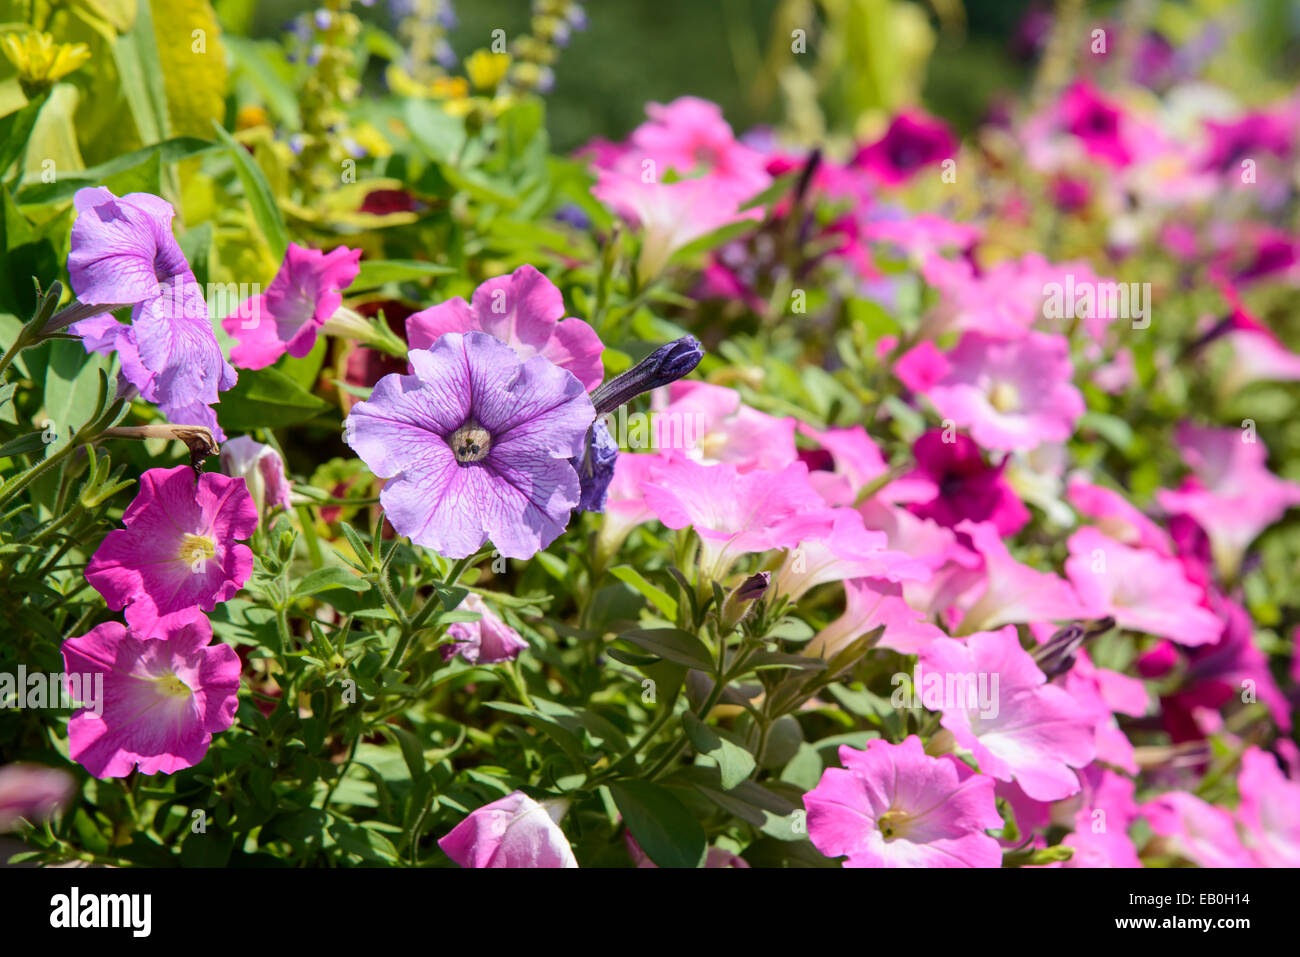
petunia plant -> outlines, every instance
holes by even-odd
[[[1040,68],[986,117],[950,115],[927,21],[910,2],[779,4],[769,49],[744,87],[766,123],[689,92],[638,105],[625,131],[591,127],[566,145],[564,124],[602,111],[547,110],[591,19],[621,15],[569,0],[534,0],[526,28],[488,46],[458,30],[451,6],[330,2],[255,43],[236,4],[138,2],[134,21],[109,21],[106,5],[1,3],[0,148],[0,828],[22,842],[15,863],[182,866],[634,868],[1300,866],[1300,756],[1293,713],[1300,695],[1300,480],[1297,189],[1300,119],[1294,87],[1215,39],[1245,28],[1216,4],[1135,24],[1123,56],[1087,58],[1083,15],[1034,15],[1023,28]],[[200,67],[184,52],[198,30],[210,46]],[[1190,45],[1180,22],[1200,18],[1206,41]],[[792,51],[790,29],[819,49]]]

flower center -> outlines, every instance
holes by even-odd
[[[467,464],[480,461],[486,458],[490,450],[492,441],[490,433],[474,420],[470,419],[452,434],[449,440],[449,445],[457,461],[462,464]]]
[[[886,840],[902,836],[910,818],[905,812],[898,810],[891,810],[880,816],[876,824]]]
[[[1008,382],[1000,381],[995,383],[989,393],[989,401],[995,410],[1001,413],[1007,413],[1019,408],[1019,393],[1015,386]]]
[[[182,537],[178,556],[181,561],[191,565],[210,559],[215,556],[216,546],[215,540],[209,536],[186,533]]]
[[[168,697],[184,698],[191,696],[191,689],[177,676],[173,673],[169,673],[157,679],[157,685],[161,694]]]

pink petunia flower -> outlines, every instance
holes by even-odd
[[[1193,473],[1177,491],[1157,490],[1157,502],[1170,513],[1188,515],[1206,532],[1220,573],[1230,579],[1236,575],[1246,549],[1263,530],[1282,517],[1289,508],[1300,503],[1300,484],[1280,479],[1267,469],[1267,448],[1252,432],[1231,428],[1200,427],[1184,422],[1178,429],[1176,437],[1180,452]]]
[[[668,104],[650,103],[645,106],[649,119],[630,134],[627,154],[639,161],[648,158],[657,162],[660,171],[674,170],[681,178],[704,173],[713,174],[716,179],[730,183],[754,196],[772,183],[763,154],[736,139],[719,106],[706,100],[684,95]]]
[[[984,562],[984,588],[966,608],[960,622],[961,634],[995,628],[1005,624],[1073,620],[1095,616],[1092,609],[1081,600],[1070,583],[1053,574],[1039,571],[1021,563],[1012,557],[993,526],[988,523],[967,522],[959,523],[956,530],[967,535]]]
[[[205,756],[214,734],[228,729],[234,722],[241,665],[234,648],[223,644],[211,645],[212,629],[206,617],[193,608],[160,624],[160,632],[147,639],[115,622],[104,622],[85,635],[65,640],[62,651],[67,674],[102,674],[104,692],[101,713],[82,707],[68,721],[70,756],[97,778],[125,777],[137,766],[141,774],[170,773],[195,765]]]
[[[984,832],[1004,825],[995,805],[993,778],[978,774],[952,756],[932,757],[925,753],[921,740],[913,734],[896,746],[880,739],[869,740],[864,752],[842,745],[838,753],[845,768],[827,768],[817,786],[804,795],[809,839],[826,857],[846,856],[845,867],[1000,867],[1002,853],[997,841]]]
[[[345,440],[378,477],[389,479],[379,496],[386,516],[398,533],[453,559],[473,555],[489,538],[504,557],[526,559],[551,543],[566,528],[580,495],[579,476],[570,460],[582,455],[595,410],[580,380],[539,354],[523,361],[509,345],[483,332],[443,334],[430,349],[412,349],[409,355],[414,375],[386,375],[375,387],[369,400],[355,404],[345,422]]]
[[[506,343],[524,360],[539,354],[576,376],[589,391],[599,385],[603,377],[601,358],[603,346],[597,334],[587,322],[576,318],[566,318],[562,292],[532,265],[522,265],[511,274],[487,280],[474,291],[470,303],[458,296],[412,315],[406,319],[407,338],[411,349],[429,349],[445,333],[484,332]]]
[[[449,626],[447,634],[451,641],[440,646],[439,650],[445,662],[458,655],[470,664],[491,664],[514,660],[529,644],[476,594],[470,591],[457,609],[480,614],[480,620],[473,622],[456,622]]]
[[[953,732],[959,744],[971,750],[982,772],[1002,780],[1015,780],[1030,798],[1042,801],[1057,800],[1078,792],[1080,785],[1073,768],[1084,767],[1095,758],[1094,723],[1090,714],[1063,689],[1050,684],[1028,653],[1021,648],[1014,626],[997,631],[971,634],[963,642],[949,638],[936,639],[921,651],[915,685],[925,707],[931,707],[930,688],[940,689],[941,725]],[[985,682],[992,695],[973,694],[976,682]],[[991,697],[992,707],[979,698]]]
[[[1093,484],[1075,476],[1068,483],[1066,495],[1069,502],[1082,514],[1093,520],[1101,531],[1111,538],[1126,545],[1142,547],[1164,557],[1173,556],[1173,545],[1167,532],[1133,505],[1118,492],[1102,486]]]
[[[1134,157],[1126,115],[1121,107],[1105,98],[1088,81],[1078,81],[1067,89],[1058,105],[1061,124],[1065,131],[1079,138],[1089,156],[1117,167],[1127,166]]]
[[[1134,799],[1135,783],[1131,780],[1093,763],[1083,773],[1084,792],[1080,807],[1073,815],[1074,830],[1061,841],[1061,845],[1075,849],[1070,860],[1054,866],[1069,868],[1138,868],[1143,866],[1129,833],[1129,828],[1140,814]]]
[[[831,519],[821,499],[809,484],[807,467],[796,462],[779,471],[755,470],[741,474],[734,466],[723,464],[703,466],[686,459],[676,458],[652,470],[642,485],[646,503],[664,525],[672,529],[692,528],[701,539],[700,571],[703,576],[721,580],[739,555],[795,546],[810,534],[825,531]]]
[[[944,632],[936,626],[925,621],[922,613],[914,609],[904,600],[901,585],[877,578],[858,578],[845,581],[846,608],[843,614],[820,631],[808,644],[805,653],[828,659],[863,635],[882,625],[885,630],[874,647],[891,649],[907,655],[918,653],[935,639],[944,636]]]
[[[1075,423],[1085,410],[1082,396],[1070,382],[1072,371],[1067,340],[1063,336],[1032,332],[1015,340],[998,340],[974,332],[964,334],[956,347],[947,355],[951,370],[925,393],[941,416],[968,430],[978,443],[988,449],[1030,450],[1042,443],[1069,439]]]
[[[888,538],[883,532],[866,529],[861,514],[847,507],[830,510],[826,517],[829,522],[789,551],[773,582],[774,591],[796,602],[812,588],[825,583],[865,577],[880,578],[893,582],[929,579],[930,571],[926,565],[902,552],[887,550]]]
[[[1140,812],[1156,835],[1163,837],[1173,852],[1201,867],[1254,867],[1257,863],[1242,845],[1232,814],[1223,808],[1210,804],[1190,793],[1176,791],[1164,794],[1141,806]]]
[[[280,268],[266,291],[245,301],[222,321],[223,328],[240,343],[231,351],[231,361],[240,368],[259,369],[270,365],[286,353],[295,358],[305,357],[314,347],[319,331],[342,304],[342,293],[358,276],[361,251],[340,246],[328,253],[290,243]]]
[[[762,210],[759,206],[742,212],[741,207],[752,197],[749,190],[713,176],[668,182],[652,179],[648,181],[638,174],[601,170],[592,191],[593,196],[641,230],[642,245],[637,265],[642,282],[647,282],[658,275],[675,252],[695,240],[731,223],[762,219]]]
[[[105,599],[111,609],[125,609],[124,616],[136,636],[148,639],[164,617],[200,608],[211,612],[217,603],[229,600],[253,574],[253,552],[237,541],[251,537],[258,523],[257,509],[243,479],[205,472],[198,479],[187,465],[169,469],[150,469],[141,476],[139,493],[123,515],[124,528],[109,532],[87,566],[85,578]]]
[[[753,409],[741,402],[739,392],[704,382],[682,380],[669,385],[669,403],[654,411],[652,421],[656,447],[662,452],[682,451],[688,457],[703,464],[728,463],[743,471],[754,469],[781,469],[796,459],[794,436],[796,423],[793,419],[774,417]]]
[[[863,427],[837,428],[820,431],[800,422],[797,428],[800,433],[816,441],[829,456],[829,471],[818,468],[810,472],[810,482],[827,503],[834,506],[853,505],[862,491],[887,474],[889,467],[879,447]]]
[[[1241,799],[1237,812],[1244,845],[1262,867],[1300,867],[1300,782],[1286,777],[1272,756],[1257,747],[1250,747],[1244,752],[1237,784]]]
[[[1067,542],[1070,556],[1065,565],[1067,575],[1083,601],[1096,614],[1113,616],[1121,627],[1167,638],[1188,646],[1211,644],[1218,641],[1223,627],[1218,617],[1202,604],[1205,591],[1187,579],[1179,562],[1145,549],[1131,547],[1110,539],[1094,528],[1084,527],[1075,532]]]
[[[438,842],[442,850],[462,868],[577,868],[578,864],[568,841],[558,822],[567,808],[567,803],[562,801],[537,802],[520,791],[515,792],[477,809]]]

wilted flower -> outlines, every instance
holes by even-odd
[[[481,617],[477,622],[456,622],[449,626],[447,634],[451,641],[439,648],[445,662],[458,655],[471,664],[491,664],[514,660],[528,645],[526,641],[484,602],[480,596],[471,591],[459,605],[460,610],[479,613]]]
[[[221,448],[220,461],[222,471],[229,476],[243,478],[260,516],[265,517],[271,509],[278,507],[288,510],[291,506],[290,501],[291,482],[287,476],[284,462],[277,451],[269,445],[258,442],[248,436],[240,436],[224,443]]]

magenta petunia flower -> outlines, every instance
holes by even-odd
[[[389,374],[377,383],[369,400],[355,404],[345,422],[345,440],[378,477],[389,479],[381,493],[381,504],[396,532],[449,558],[469,557],[490,539],[504,557],[527,559],[548,545],[563,531],[580,496],[579,476],[570,460],[581,455],[596,412],[580,380],[541,354],[523,361],[510,346],[484,332],[445,333],[429,348],[409,352],[414,375]]]
[[[231,352],[231,361],[240,368],[259,369],[270,365],[286,352],[297,359],[306,356],[314,346],[320,329],[335,314],[342,302],[341,292],[353,282],[358,274],[361,251],[340,246],[328,253],[290,243],[280,268],[266,291],[245,301],[222,321],[224,329],[239,342]]]
[[[651,470],[643,486],[646,503],[665,526],[676,529],[692,528],[701,539],[700,569],[702,575],[720,581],[740,554],[793,547],[806,537],[827,531],[832,517],[808,482],[806,465],[796,462],[780,471],[757,470],[741,473],[728,464],[704,466],[679,457]]]
[[[1012,536],[1029,521],[1031,515],[1003,475],[1003,468],[986,465],[978,445],[965,434],[955,434],[952,441],[945,441],[941,431],[932,430],[919,437],[912,449],[918,466],[908,478],[926,483],[932,492],[931,496],[907,506],[913,514],[930,519],[945,527],[953,527],[964,520],[992,523],[1000,535]]]
[[[84,707],[71,716],[68,726],[70,756],[97,778],[124,777],[137,765],[141,774],[171,773],[197,764],[206,754],[213,734],[228,729],[234,722],[241,665],[235,649],[223,644],[210,645],[213,633],[207,618],[194,609],[170,618],[151,640],[116,622],[105,622],[85,635],[64,641],[63,656],[68,674],[103,674],[104,695],[100,714]]]
[[[522,265],[511,274],[487,280],[474,291],[471,303],[458,296],[409,316],[406,321],[407,339],[412,349],[429,349],[445,333],[484,332],[511,346],[522,360],[539,354],[573,374],[589,391],[599,385],[603,376],[601,357],[603,346],[598,336],[588,323],[578,318],[565,318],[565,306],[559,289],[531,265]]]
[[[1002,856],[998,842],[984,831],[1004,826],[995,804],[994,779],[976,773],[952,756],[933,757],[926,754],[919,737],[912,735],[896,746],[881,739],[869,740],[865,752],[842,745],[838,753],[845,768],[827,768],[817,786],[804,795],[809,839],[827,857],[846,856],[845,867],[1000,867]]]
[[[537,802],[520,791],[515,792],[477,809],[438,842],[442,850],[461,867],[484,868],[577,868],[578,864],[567,838],[557,822],[568,806],[562,801]]]
[[[1064,336],[1033,332],[1014,340],[999,340],[976,333],[966,333],[947,356],[951,369],[926,392],[939,415],[967,428],[974,440],[986,449],[1031,450],[1042,443],[1064,441],[1070,437],[1075,423],[1085,410],[1082,396],[1070,382],[1072,373],[1068,342]]]
[[[937,164],[954,156],[958,146],[957,140],[943,122],[918,112],[904,112],[894,118],[884,135],[878,140],[859,149],[853,160],[853,165],[871,173],[884,184],[892,186],[904,183],[926,166]]]
[[[1174,553],[1173,544],[1167,532],[1133,505],[1119,492],[1089,482],[1079,477],[1074,477],[1068,482],[1066,497],[1078,512],[1094,521],[1103,533],[1124,544],[1148,549],[1164,557],[1171,557]]]
[[[682,96],[668,104],[650,103],[646,105],[648,120],[632,132],[626,154],[640,162],[644,159],[653,159],[662,171],[673,170],[681,177],[710,172],[720,180],[732,183],[754,195],[772,183],[763,154],[736,140],[718,105],[696,97]]]
[[[207,426],[219,440],[224,438],[210,406],[218,401],[218,393],[232,388],[238,375],[224,358],[213,332],[204,295],[170,229],[174,211],[168,203],[153,194],[132,193],[119,198],[105,187],[79,189],[73,199],[78,215],[73,225],[68,263],[71,282],[78,300],[72,311],[89,317],[73,323],[68,331],[80,336],[87,351],[119,354],[123,376],[146,400],[157,404],[168,420],[176,424]],[[121,324],[108,313],[126,306],[133,307],[131,324]]]
[[[188,465],[167,469],[150,469],[141,476],[139,493],[123,515],[124,528],[109,532],[87,566],[85,577],[114,610],[125,609],[125,618],[138,638],[149,638],[163,617],[199,608],[211,612],[217,603],[230,599],[252,575],[253,562],[252,550],[236,541],[250,537],[258,522],[257,510],[243,479],[205,472],[197,480]]]
[[[474,622],[456,622],[449,626],[447,634],[451,641],[438,648],[445,662],[458,655],[471,664],[491,664],[514,660],[529,644],[523,638],[486,604],[480,596],[472,592],[468,594],[457,609],[480,614],[481,618]]]
[[[1078,81],[1066,90],[1058,105],[1062,128],[1079,139],[1090,156],[1117,167],[1127,166],[1133,159],[1134,151],[1128,140],[1129,134],[1126,125],[1126,116],[1121,107],[1106,99],[1087,81]]]
[[[1084,527],[1074,533],[1067,542],[1070,556],[1065,565],[1067,575],[1083,601],[1097,615],[1112,615],[1121,627],[1167,638],[1190,647],[1218,642],[1224,623],[1210,610],[1203,606],[1204,590],[1187,579],[1178,561],[1141,548],[1134,548],[1110,539],[1094,528]]]
[[[1042,801],[1059,800],[1077,792],[1081,786],[1073,769],[1088,765],[1095,757],[1094,717],[1063,689],[1047,683],[1045,675],[1021,647],[1014,627],[1008,626],[998,631],[971,634],[963,641],[940,637],[922,650],[917,668],[916,690],[926,708],[944,712],[940,723],[954,734],[959,744],[972,751],[982,772],[1004,781],[1015,780],[1030,798]]]

